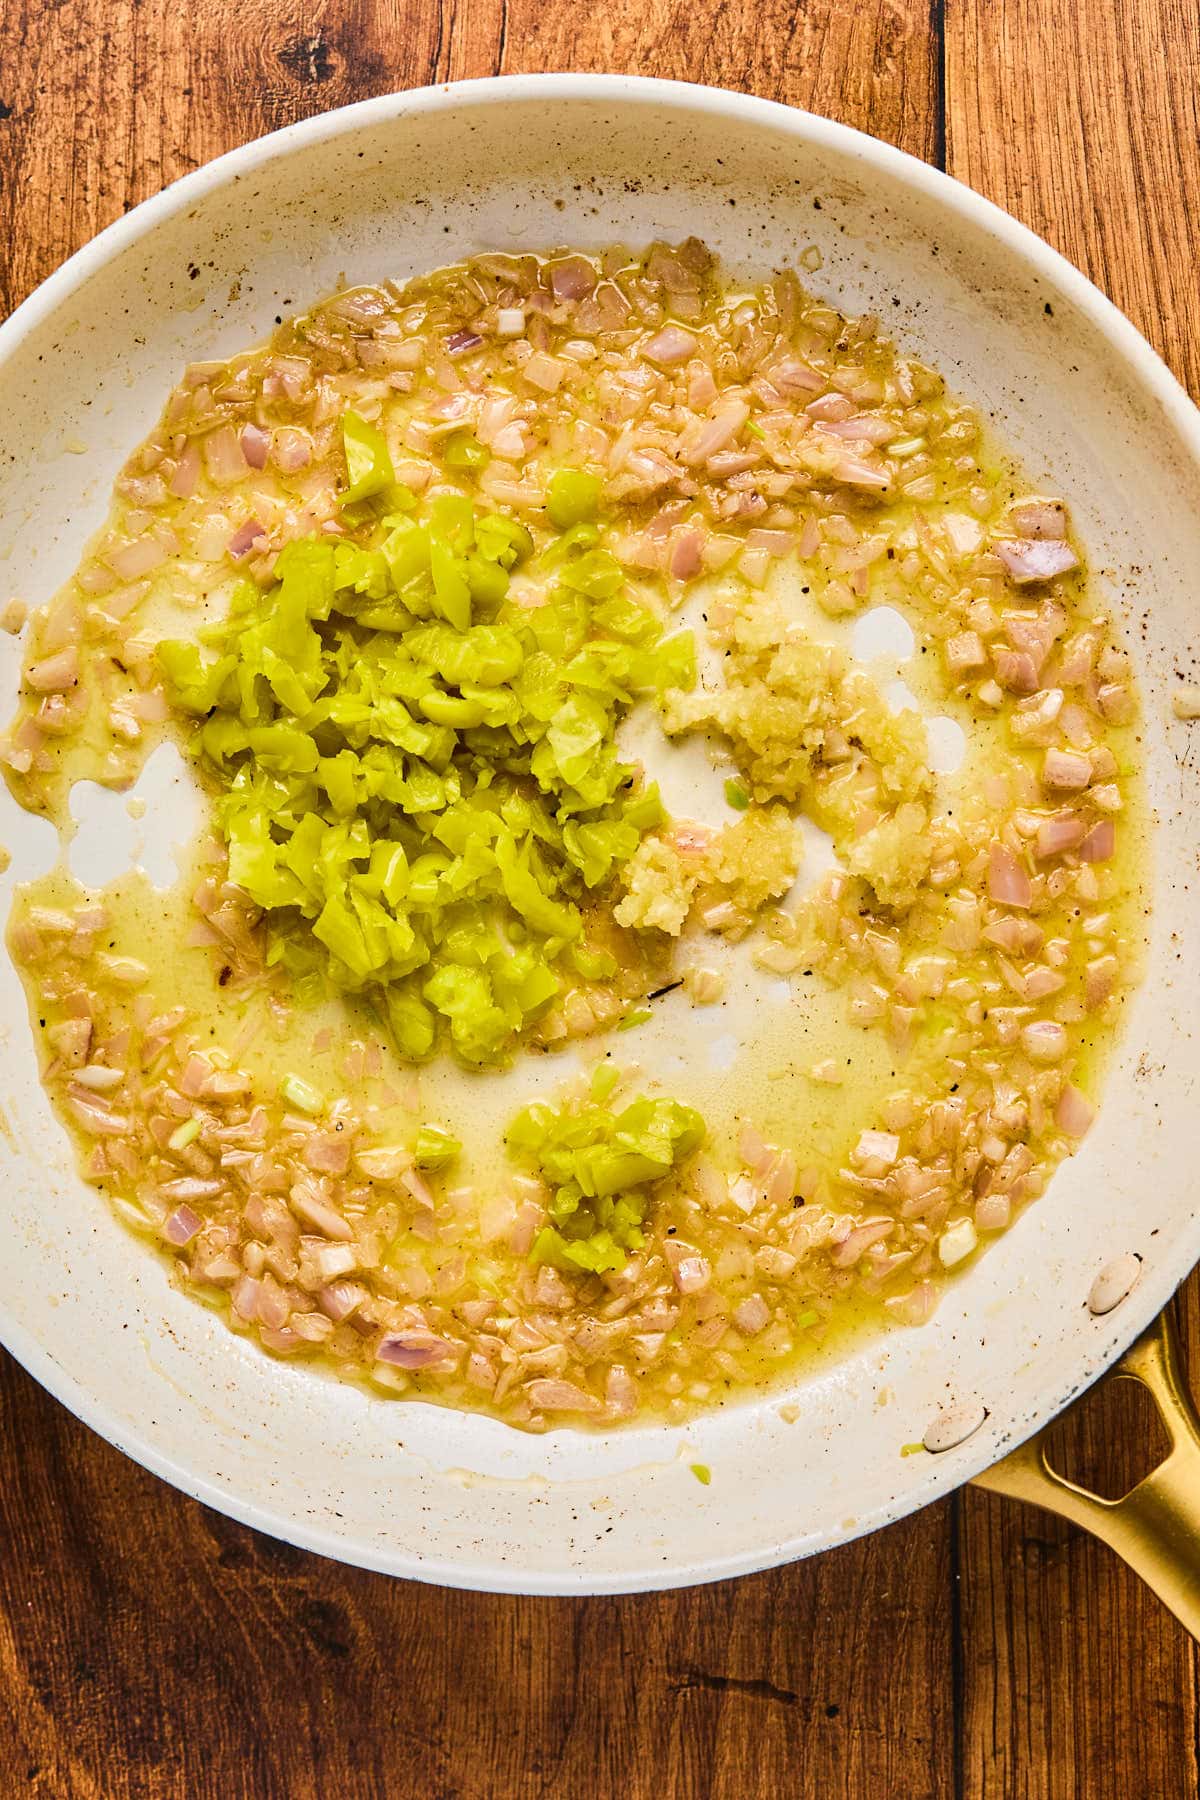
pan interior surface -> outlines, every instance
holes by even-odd
[[[1200,417],[1132,328],[1054,254],[966,190],[851,131],[767,104],[687,87],[612,78],[552,77],[480,83],[369,102],[241,150],[141,209],[76,258],[0,330],[0,441],[7,491],[7,589],[38,605],[72,572],[127,451],[146,434],[185,362],[225,356],[266,337],[275,320],[344,285],[407,277],[478,251],[702,237],[734,272],[763,276],[815,246],[821,263],[809,284],[846,313],[882,313],[887,329],[982,411],[1036,480],[1067,499],[1098,585],[1138,663],[1155,869],[1150,951],[1092,1133],[1037,1204],[949,1291],[928,1327],[859,1343],[792,1387],[671,1427],[526,1436],[479,1416],[378,1398],[262,1355],[169,1285],[165,1270],[81,1181],[40,1086],[19,982],[4,958],[0,1204],[8,1253],[0,1261],[0,1337],[40,1380],[99,1431],[177,1485],[251,1524],[342,1559],[448,1584],[523,1591],[616,1591],[714,1579],[816,1551],[915,1509],[965,1479],[1052,1415],[1136,1333],[1200,1255],[1200,1225],[1188,1203],[1197,1071],[1191,998],[1197,991],[1196,854],[1186,827],[1197,797],[1188,726],[1171,717],[1171,684],[1194,674],[1192,621],[1200,545]],[[48,829],[4,797],[0,838],[14,858],[3,887],[46,865]],[[1131,1297],[1103,1318],[1085,1304],[1098,1270],[1132,1251],[1143,1271]],[[940,1454],[904,1455],[942,1409],[987,1415],[968,1440]],[[6,709],[16,692],[19,648],[3,650]]]

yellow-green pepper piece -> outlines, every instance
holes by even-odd
[[[342,505],[352,505],[385,491],[395,483],[394,466],[382,432],[351,409],[341,417],[343,444],[347,468],[348,486],[342,497]]]

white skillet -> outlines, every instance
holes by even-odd
[[[1200,555],[1200,414],[1132,326],[1059,255],[982,198],[897,151],[832,122],[716,90],[614,77],[548,76],[477,82],[386,97],[300,124],[228,155],[144,204],[76,255],[0,327],[0,467],[5,472],[1,586],[38,604],[71,572],[85,538],[102,520],[115,470],[150,427],[185,362],[229,353],[265,337],[274,320],[347,282],[408,275],[481,249],[701,236],[738,271],[767,272],[815,243],[824,262],[812,284],[847,311],[880,310],[888,328],[989,414],[1034,475],[1062,494],[1136,655],[1145,704],[1144,752],[1155,813],[1152,955],[1095,1128],[1040,1202],[954,1287],[928,1328],[870,1343],[780,1394],[673,1428],[527,1437],[486,1419],[365,1396],[258,1353],[169,1286],[163,1268],[78,1178],[39,1085],[21,990],[4,958],[0,1093],[8,1128],[0,1138],[0,1338],[38,1379],[86,1422],[166,1480],[246,1523],[333,1557],[413,1578],[498,1590],[559,1593],[633,1590],[713,1580],[813,1553],[902,1516],[982,1471],[1048,1421],[1146,1327],[1200,1254],[1200,1222],[1191,1203],[1198,1147],[1196,774],[1191,729],[1170,717],[1176,671],[1192,672]],[[44,834],[5,799],[0,831],[20,873],[45,861]],[[1133,1292],[1100,1317],[1086,1303],[1099,1270],[1132,1254]],[[900,1456],[913,1441],[949,1442],[979,1426],[942,1453]],[[14,688],[20,649],[4,644],[4,678]],[[698,1461],[713,1471],[706,1488],[688,1470]]]

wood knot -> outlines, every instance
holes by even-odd
[[[337,71],[337,60],[324,36],[320,32],[291,40],[278,51],[278,60],[286,72],[295,80],[305,85],[320,85],[332,79]]]

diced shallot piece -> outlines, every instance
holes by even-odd
[[[411,1165],[411,1153],[402,1146],[377,1146],[356,1150],[354,1159],[357,1169],[370,1181],[395,1182]]]
[[[152,533],[146,533],[103,553],[104,559],[122,581],[132,582],[147,574],[161,563],[174,543]]]
[[[890,477],[886,470],[868,462],[863,458],[847,455],[839,458],[834,464],[831,472],[835,480],[850,486],[881,490],[890,486]]]
[[[593,1395],[575,1384],[563,1379],[553,1378],[541,1378],[530,1382],[527,1390],[531,1404],[542,1411],[555,1412],[581,1412],[591,1414],[601,1411],[601,1402]]]
[[[847,441],[877,445],[886,444],[899,435],[897,427],[879,416],[865,413],[847,419],[826,422],[822,429]]]
[[[637,1391],[635,1381],[621,1364],[613,1364],[607,1372],[605,1396],[606,1403],[610,1411],[619,1417],[630,1417],[637,1409]]]
[[[1060,540],[1032,539],[997,540],[994,547],[1014,583],[1021,585],[1044,582],[1078,567],[1078,558],[1069,544]]]
[[[1108,998],[1115,988],[1119,971],[1118,959],[1110,953],[1088,961],[1085,968],[1084,987],[1085,1003],[1089,1010],[1096,1008]]]
[[[81,1067],[86,1061],[93,1028],[89,1018],[69,1018],[47,1028],[46,1035],[62,1062],[69,1067]]]
[[[68,1093],[68,1104],[73,1115],[82,1128],[91,1135],[110,1136],[116,1137],[128,1135],[131,1129],[129,1116],[113,1112],[107,1102],[96,1095],[86,1099],[81,1095]]]
[[[1078,853],[1082,862],[1089,863],[1107,861],[1111,859],[1115,852],[1115,824],[1111,818],[1105,818],[1095,824],[1080,844]]]
[[[248,1322],[256,1317],[260,1292],[260,1283],[256,1278],[243,1274],[238,1280],[232,1292],[231,1299],[232,1308],[242,1319]]]
[[[1086,755],[1051,747],[1046,752],[1043,760],[1041,780],[1046,789],[1078,792],[1088,787],[1092,779],[1092,763]]]
[[[411,1167],[402,1172],[401,1181],[403,1186],[418,1204],[432,1210],[434,1206],[434,1197],[428,1185],[416,1169]]]
[[[895,1228],[895,1221],[891,1219],[876,1219],[853,1228],[841,1243],[837,1244],[831,1254],[831,1260],[837,1268],[851,1268],[871,1246],[887,1237]]]
[[[350,1241],[354,1235],[352,1227],[327,1201],[316,1182],[301,1177],[292,1187],[289,1194],[292,1209],[306,1222],[327,1237],[340,1241]]]
[[[699,572],[702,566],[703,534],[697,530],[689,530],[676,539],[671,548],[669,564],[669,571],[676,579],[687,580]]]
[[[263,528],[256,518],[250,517],[232,534],[227,547],[230,557],[234,560],[239,560],[248,554],[256,543],[264,538],[265,534]]]
[[[166,1198],[184,1203],[194,1200],[210,1200],[218,1198],[224,1191],[224,1184],[221,1180],[195,1176],[185,1176],[162,1183],[161,1192]]]
[[[1082,841],[1086,829],[1083,820],[1073,813],[1063,812],[1054,814],[1039,823],[1035,845],[1035,853],[1039,859],[1045,859],[1076,847]]]
[[[426,1329],[411,1329],[404,1331],[386,1334],[381,1340],[375,1352],[376,1360],[398,1367],[411,1370],[425,1368],[435,1364],[450,1364],[457,1361],[462,1348]]]
[[[287,474],[296,473],[308,466],[312,459],[312,447],[310,439],[304,432],[293,428],[281,428],[274,434],[273,447],[274,460],[280,472]]]
[[[771,1316],[770,1309],[764,1298],[758,1294],[752,1294],[740,1303],[733,1314],[733,1321],[737,1330],[745,1336],[755,1336],[768,1324]]]
[[[203,1220],[184,1202],[167,1219],[162,1227],[163,1235],[167,1241],[176,1247],[185,1247],[202,1228]]]
[[[688,374],[687,405],[694,412],[705,412],[716,399],[718,391],[710,368],[707,363],[697,359],[689,365]]]
[[[1068,1047],[1067,1035],[1064,1027],[1055,1020],[1037,1019],[1023,1027],[1021,1034],[1022,1046],[1032,1061],[1049,1064],[1061,1061],[1065,1055]]]
[[[978,1230],[1003,1230],[1009,1225],[1011,1214],[1011,1201],[1008,1194],[999,1192],[984,1195],[976,1203],[974,1213],[975,1224]]]
[[[741,1126],[738,1138],[738,1153],[747,1169],[756,1176],[763,1176],[773,1159],[773,1153],[755,1126],[747,1120]]]
[[[664,1239],[663,1244],[663,1254],[671,1270],[675,1285],[680,1293],[691,1294],[704,1290],[710,1283],[711,1273],[708,1261],[698,1250],[689,1245],[674,1239]]]
[[[1067,518],[1065,506],[1061,500],[1032,498],[1015,505],[1009,509],[1008,519],[1022,539],[1062,541],[1066,536]]]
[[[643,354],[650,360],[667,366],[687,360],[696,352],[698,347],[695,339],[686,331],[674,325],[667,325],[644,345]]]
[[[204,1092],[213,1072],[211,1064],[203,1057],[197,1053],[192,1053],[183,1067],[178,1083],[180,1092],[188,1098],[199,1098]]]
[[[1068,1082],[1063,1088],[1055,1109],[1055,1119],[1061,1130],[1075,1138],[1082,1138],[1090,1128],[1095,1116],[1095,1109],[1078,1088]]]
[[[518,1208],[508,1236],[508,1247],[515,1256],[522,1257],[527,1255],[532,1245],[535,1234],[542,1223],[544,1215],[543,1209],[536,1201],[526,1200]]]
[[[194,492],[199,478],[200,466],[200,456],[199,447],[194,439],[188,441],[178,459],[175,470],[168,484],[169,491],[178,498],[189,499]]]
[[[323,1283],[328,1284],[349,1273],[357,1266],[358,1258],[356,1253],[348,1244],[342,1243],[324,1245],[315,1252],[313,1260]]]
[[[338,1175],[345,1174],[349,1166],[350,1146],[346,1134],[314,1132],[306,1138],[302,1151],[303,1159],[307,1167],[317,1172]]]
[[[1009,849],[999,841],[994,841],[990,847],[988,870],[988,890],[990,898],[997,903],[1024,909],[1030,907],[1032,900],[1032,888],[1029,876]]]
[[[819,392],[824,384],[823,378],[807,364],[792,356],[786,356],[766,369],[765,373],[778,392],[786,397],[792,397]]]
[[[902,1324],[919,1326],[928,1322],[936,1308],[940,1292],[933,1282],[927,1280],[919,1283],[906,1294],[889,1297],[884,1303],[886,1310]]]
[[[1038,688],[1039,672],[1035,656],[1029,652],[1006,650],[998,647],[993,655],[997,682],[1010,692],[1026,695],[1034,694]]]
[[[987,658],[983,643],[978,633],[973,631],[965,631],[952,636],[945,642],[946,663],[953,673],[960,673],[985,666]]]
[[[25,672],[25,685],[36,692],[45,694],[66,692],[77,684],[79,677],[78,649],[73,645],[69,646],[29,666]]]
[[[325,1315],[337,1324],[350,1317],[369,1296],[366,1289],[356,1283],[345,1281],[336,1281],[322,1288],[317,1295],[318,1303]]]
[[[870,1177],[880,1177],[894,1165],[899,1154],[900,1142],[898,1135],[876,1130],[863,1130],[851,1154],[851,1161],[860,1172]]]
[[[202,441],[202,450],[209,475],[213,482],[219,486],[229,485],[243,478],[247,469],[247,463],[240,440],[232,426],[225,425],[207,434]]]
[[[521,372],[525,380],[547,394],[555,394],[566,374],[568,365],[560,359],[542,352],[535,352],[522,367]]]
[[[245,460],[251,469],[260,470],[265,468],[271,443],[270,434],[252,422],[248,422],[243,428],[240,438],[240,446]]]
[[[679,452],[681,460],[690,466],[696,466],[727,446],[739,435],[750,416],[750,409],[746,402],[735,400],[723,403],[707,418],[688,426],[681,438]]]

